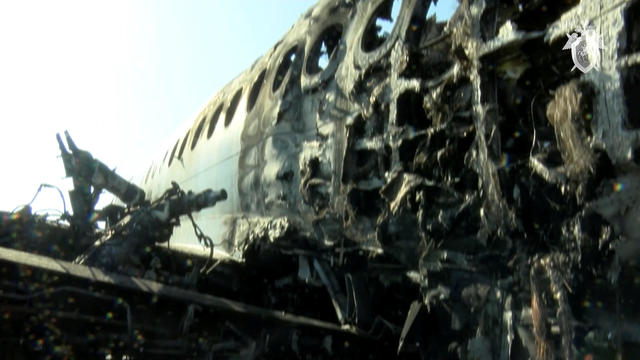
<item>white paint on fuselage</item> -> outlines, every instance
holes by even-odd
[[[274,62],[273,56],[280,53],[282,49],[277,50],[279,42],[246,71],[233,80],[212,98],[195,119],[183,125],[162,150],[156,161],[152,163],[150,176],[142,180],[141,186],[145,191],[149,200],[157,200],[171,185],[171,181],[176,181],[184,191],[200,192],[207,189],[217,190],[225,189],[228,199],[218,203],[213,207],[192,214],[194,219],[203,232],[211,238],[214,243],[220,245],[214,247],[214,257],[230,257],[241,261],[241,251],[234,251],[237,244],[220,244],[234,225],[233,220],[238,217],[256,215],[242,213],[238,182],[240,153],[242,149],[248,153],[257,148],[266,140],[267,136],[253,144],[242,144],[241,136],[245,126],[247,103],[251,88],[262,70],[268,70],[259,93],[271,91],[273,79],[271,64],[278,66],[282,58]],[[189,219],[183,215],[180,226],[175,227],[169,244],[172,249],[202,256],[209,256],[209,251],[196,238],[193,227]],[[242,95],[229,126],[224,126],[231,99],[243,85]],[[222,103],[223,109],[211,138],[207,139],[207,134],[210,118]],[[207,120],[193,152],[191,146],[195,130],[203,117]],[[176,159],[188,130],[189,135],[182,159]],[[306,22],[298,21],[289,32],[300,33],[299,27],[307,26]],[[179,138],[179,142],[175,157],[168,167],[172,149]]]
[[[161,159],[152,166],[159,167],[142,186],[152,200],[158,199],[171,185],[171,181],[176,181],[183,190],[197,193],[207,189],[219,190],[224,188],[227,193],[227,199],[218,203],[213,207],[192,214],[195,221],[202,230],[218,246],[214,246],[214,257],[230,257],[234,244],[221,244],[221,240],[228,229],[228,218],[241,212],[238,188],[238,168],[241,145],[241,136],[246,116],[246,105],[248,89],[243,89],[243,93],[229,126],[224,127],[230,100],[238,89],[233,87],[233,83],[238,84],[243,82],[235,81],[225,89],[231,90],[223,96],[213,99],[197,119],[195,123],[189,122],[192,126],[183,129],[168,147],[169,153],[163,163]],[[199,243],[190,220],[185,216],[180,218],[181,224],[175,228],[169,245],[172,249],[197,255],[208,256],[210,251]],[[223,109],[211,138],[207,139],[207,132],[211,115],[222,102]],[[206,122],[195,147],[191,150],[194,132],[204,114]],[[175,143],[176,139],[181,139],[171,166],[167,166]],[[180,160],[177,157],[185,135],[190,128],[186,146]],[[160,156],[164,156],[165,149]]]

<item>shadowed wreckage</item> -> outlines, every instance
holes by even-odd
[[[432,3],[418,0],[322,1],[306,12],[276,46],[214,97],[184,136],[151,167],[140,185],[128,183],[66,136],[69,151],[58,136],[66,173],[75,180],[70,196],[73,213],[55,219],[31,213],[29,207],[0,214],[0,345],[6,358],[205,359],[224,358],[623,359],[640,355],[640,236],[640,89],[638,83],[640,56],[640,2],[464,0],[446,23],[425,15]],[[596,26],[603,39],[598,68],[584,73],[573,69],[572,56],[562,50],[570,34],[587,20]],[[216,135],[234,140],[238,150],[222,180],[192,181]],[[97,197],[104,188],[122,201],[96,210]],[[182,250],[190,242],[199,246],[200,254]],[[221,221],[208,221],[211,212]]]

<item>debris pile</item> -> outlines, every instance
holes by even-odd
[[[153,202],[144,199],[144,191],[120,180],[67,139],[73,154],[63,155],[68,174],[75,179],[74,217],[66,224],[51,224],[24,211],[4,214],[0,235],[0,270],[4,275],[0,296],[3,334],[10,349],[24,349],[37,354],[156,358],[258,357],[520,359],[631,358],[640,352],[640,239],[638,102],[634,101],[640,40],[632,18],[640,12],[640,2],[464,0],[446,24],[426,17],[430,1],[325,1],[308,11],[271,55],[280,64],[271,97],[258,94],[242,135],[242,147],[237,177],[242,213],[230,216],[224,238],[211,240],[191,221],[196,236],[205,247],[228,246],[235,259],[203,259],[172,251],[169,240],[179,218],[226,199],[226,192],[185,193],[176,185]],[[599,69],[585,73],[573,70],[572,58],[562,50],[566,35],[587,19],[595,21],[605,41]],[[102,210],[108,225],[103,232],[88,221],[97,197],[91,186],[119,193],[128,206]],[[313,61],[321,52],[324,43],[330,58],[323,68]],[[384,19],[396,23],[390,32],[378,31]],[[62,255],[47,251],[47,243],[62,249]],[[307,36],[312,50],[304,58]],[[85,324],[73,330],[64,324]],[[75,260],[76,264],[48,258]]]

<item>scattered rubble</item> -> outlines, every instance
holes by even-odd
[[[192,222],[195,234],[205,247],[230,246],[241,259],[203,259],[172,251],[169,238],[179,219],[226,198],[224,190],[192,194],[173,187],[151,204],[141,188],[128,184],[68,139],[70,154],[60,142],[67,175],[74,177],[73,213],[53,222],[28,210],[2,214],[0,230],[0,268],[4,279],[0,288],[0,343],[16,359],[21,352],[58,357],[162,358],[271,357],[333,358],[586,359],[632,358],[640,352],[639,183],[638,101],[634,101],[640,39],[633,18],[640,12],[639,2],[463,0],[447,24],[426,17],[429,1],[404,0],[396,19],[391,15],[394,1],[324,1],[302,16],[275,54],[290,54],[294,41],[323,39],[331,53],[328,65],[305,61],[303,45],[274,84],[273,98],[258,96],[246,121],[260,125],[243,131],[242,143],[252,142],[265,131],[271,135],[257,154],[241,153],[241,159],[254,159],[257,165],[240,166],[238,177],[258,180],[239,183],[244,213],[232,218],[222,246],[212,241]],[[566,34],[588,19],[598,25],[605,43],[599,71],[571,72],[572,60],[562,49]],[[103,231],[90,220],[100,188],[116,193],[127,206],[105,208],[99,217],[108,221]],[[378,21],[391,19],[396,23],[390,33],[378,32]],[[323,24],[331,18],[330,31],[312,24]],[[309,56],[320,56],[316,46]]]

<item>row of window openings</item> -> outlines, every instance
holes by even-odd
[[[179,138],[172,149],[167,166],[170,167],[174,159],[181,159],[186,148],[191,130],[188,130],[181,142]],[[224,126],[228,127],[230,124],[242,95],[242,87],[234,95],[225,114],[225,121]],[[210,139],[214,131],[222,112],[223,105],[220,104],[209,119],[209,124],[207,132],[207,139]],[[193,152],[201,136],[207,122],[206,117],[202,117],[195,130],[193,139],[192,139],[190,148]],[[252,92],[258,92],[264,76],[264,70],[259,76]],[[151,179],[155,174],[156,169],[153,165],[147,172],[145,176],[144,183],[148,182],[150,175]],[[165,163],[168,153],[170,152],[166,151],[160,166]],[[247,111],[251,111],[250,107],[248,107]],[[179,150],[177,149],[180,144]],[[178,152],[176,157],[176,151]]]
[[[310,51],[305,70],[311,76],[325,70],[328,66],[340,42],[342,34],[342,25],[334,24],[324,30]],[[399,11],[400,0],[394,0],[392,7],[389,1],[382,4],[374,14],[369,29],[379,32],[374,35],[377,39],[375,47],[379,46],[389,35],[388,31],[380,35],[380,30],[388,30],[393,28]],[[291,47],[283,57],[276,71],[272,87],[273,92],[278,91],[296,57],[298,46]],[[250,91],[247,103],[247,113],[252,110],[256,102],[266,75],[266,70],[262,70],[256,79]],[[236,108],[241,98],[243,89],[241,88],[234,95],[229,105],[225,118],[225,128],[229,125],[235,113]],[[189,129],[183,139],[178,152],[179,139],[173,147],[167,166],[170,167],[178,150],[177,159],[181,159],[186,147],[190,133]],[[210,119],[207,134],[207,139],[211,138],[222,111],[222,103],[214,112]],[[196,127],[190,149],[194,150],[203,131],[207,117],[203,117]],[[365,39],[363,43],[365,50],[372,51],[373,47]],[[380,26],[381,18],[392,23],[385,26]],[[144,182],[148,181],[149,175],[153,172],[151,167],[146,174]],[[162,163],[163,165],[169,152],[166,152]],[[385,10],[392,13],[384,16]]]
[[[297,46],[293,46],[285,55],[280,63],[276,73],[273,84],[273,91],[276,92],[280,87],[291,65],[295,60],[297,50]],[[317,61],[313,66],[313,71],[311,66],[307,66],[308,72],[318,72],[323,70],[327,66],[329,57],[332,53],[336,46],[337,42],[330,43],[331,51],[328,51],[325,41],[322,41]],[[266,75],[266,70],[262,70],[256,79],[251,89],[247,103],[247,113],[252,110],[256,102]],[[171,152],[167,166],[170,167],[174,159],[181,159],[186,147],[190,133],[190,129],[185,135],[179,148],[180,138],[176,143]],[[229,105],[225,118],[225,127],[229,126],[242,95],[242,88],[236,92]],[[207,139],[211,138],[216,126],[222,111],[222,105],[219,105],[210,118],[207,133]],[[202,117],[195,130],[190,149],[194,150],[200,138],[206,123],[206,117]],[[145,183],[147,182],[152,169],[149,170],[145,179]],[[162,164],[165,162],[168,152],[166,152]],[[334,35],[335,30],[331,29]],[[178,152],[176,157],[176,151]]]

